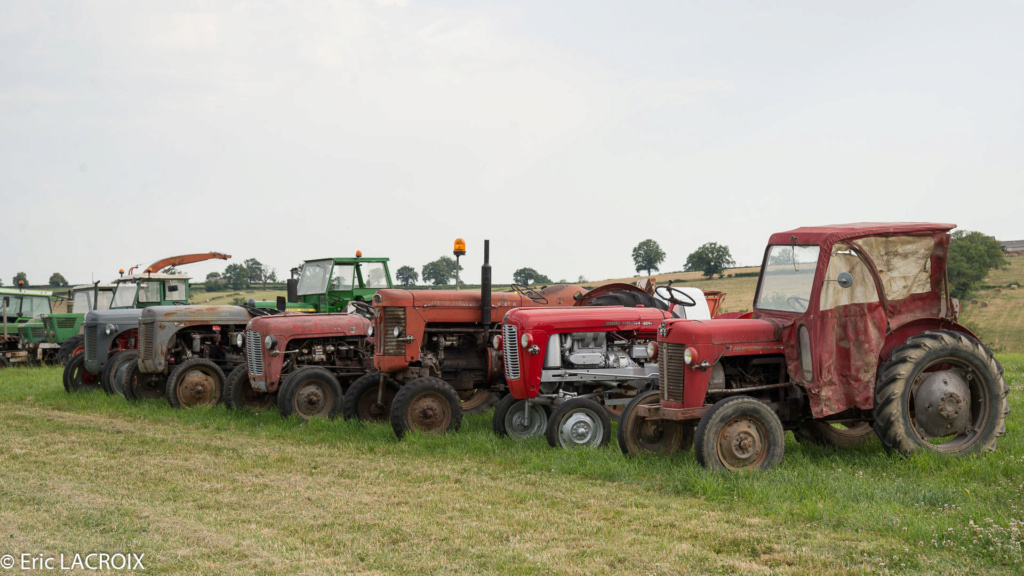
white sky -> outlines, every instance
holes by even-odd
[[[337,255],[390,256],[392,271],[450,254],[455,237],[467,239],[466,280],[478,283],[484,237],[490,239],[495,281],[509,282],[514,269],[528,265],[556,280],[633,275],[631,249],[644,238],[656,239],[669,256],[661,271],[681,270],[688,254],[708,240],[728,245],[738,264],[757,265],[770,233],[805,225],[863,221],[939,221],[1009,240],[1024,236],[1024,1],[976,2],[665,2],[531,1],[117,2],[2,0],[0,4],[0,277],[7,286],[19,270],[41,284],[56,270],[73,283],[112,279],[119,269],[182,253],[220,251],[235,257],[183,268],[197,278],[254,257],[282,275],[305,259]]]

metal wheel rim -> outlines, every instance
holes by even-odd
[[[491,397],[491,391],[487,389],[476,389],[466,392],[460,392],[459,395],[462,402],[462,407],[464,411],[469,411],[474,409],[485,403]]]
[[[524,424],[525,417],[524,410],[524,406],[529,404],[524,400],[520,400],[512,405],[512,406],[505,415],[504,422],[506,432],[511,436],[524,439],[544,434],[546,429],[548,416],[546,411],[542,407],[538,406],[529,405],[530,424],[528,426]]]
[[[382,422],[387,420],[390,414],[390,408],[394,398],[395,392],[389,388],[385,388],[383,396],[383,403],[377,403],[378,392],[378,388],[374,387],[367,390],[359,399],[357,409],[357,416],[360,421],[369,422]]]
[[[911,430],[922,446],[939,453],[958,453],[970,447],[980,438],[990,414],[990,400],[988,388],[981,383],[982,379],[972,365],[958,358],[947,357],[935,360],[918,371],[911,389],[907,409]],[[936,441],[946,437],[929,437],[920,430],[917,422],[915,400],[917,389],[931,368],[936,368],[942,365],[948,365],[960,371],[967,381],[970,394],[971,421],[966,433],[956,435],[951,439],[941,443]]]
[[[751,416],[741,415],[730,420],[723,426],[718,435],[716,445],[717,456],[725,467],[731,470],[738,470],[755,469],[761,467],[767,459],[768,454],[767,429],[761,421]]]
[[[451,409],[446,398],[438,393],[430,391],[419,394],[410,402],[407,414],[408,422],[411,428],[426,431],[445,431],[450,424],[452,419]]]
[[[198,406],[210,406],[215,405],[219,396],[219,379],[212,369],[205,367],[196,367],[189,370],[179,378],[175,393],[180,405],[189,407]]]
[[[74,388],[78,391],[90,391],[100,389],[100,382],[99,375],[92,373],[85,369],[84,361],[72,369],[71,379],[74,384]]]
[[[559,442],[564,448],[583,447],[597,447],[601,442],[604,432],[604,426],[599,416],[589,408],[581,408],[572,411],[563,418],[559,425],[558,434]]]
[[[327,416],[333,403],[333,394],[326,382],[318,381],[308,381],[299,386],[294,397],[293,405],[296,413],[301,415],[305,418]]]

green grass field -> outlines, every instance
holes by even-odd
[[[977,457],[945,458],[927,454],[908,459],[886,454],[877,439],[850,451],[798,445],[789,434],[784,463],[772,472],[738,475],[709,472],[698,466],[690,452],[664,458],[625,459],[615,445],[591,452],[551,450],[543,440],[519,442],[493,437],[489,414],[468,417],[460,433],[396,441],[389,427],[336,421],[301,424],[272,414],[234,414],[222,408],[176,411],[160,400],[138,406],[100,393],[69,395],[62,390],[59,368],[0,369],[0,554],[144,553],[145,573],[206,574],[735,574],[1019,574],[1024,566],[1024,354],[1003,354],[1012,410],[996,452]]]

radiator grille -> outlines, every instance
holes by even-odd
[[[70,317],[61,317],[56,319],[56,323],[58,328],[63,329],[75,329],[77,322],[76,318]]]
[[[383,310],[383,318],[384,322],[382,334],[384,344],[382,356],[405,356],[405,343],[396,338],[394,332],[396,327],[402,327],[402,336],[404,336],[406,317],[406,310],[402,307],[385,307]]]
[[[662,399],[671,402],[683,403],[685,369],[684,354],[685,346],[680,344],[662,343],[659,361],[659,385],[662,391]]]
[[[514,380],[520,378],[520,369],[519,352],[517,330],[516,326],[512,324],[506,324],[502,326],[503,336],[503,341],[505,374],[507,380]]]
[[[28,328],[29,338],[36,339],[40,340],[45,339],[45,326],[29,326]]]
[[[44,326],[47,331],[55,331],[57,325],[55,319],[52,317],[43,317],[42,320]]]
[[[155,332],[153,324],[139,323],[139,350],[138,354],[140,360],[153,360],[155,353]]]
[[[98,325],[87,327],[84,334],[85,350],[85,357],[87,362],[97,362],[98,345],[99,333],[102,328]]]
[[[253,376],[263,376],[263,360],[262,337],[258,331],[252,330],[247,330],[245,336],[246,357],[249,371]]]

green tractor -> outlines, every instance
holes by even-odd
[[[18,364],[27,365],[30,358],[29,353],[24,350],[21,339],[20,328],[24,325],[44,314],[52,313],[52,293],[48,291],[29,290],[9,288],[0,288],[0,313],[2,317],[3,330],[0,334],[0,368]]]
[[[82,331],[85,315],[88,311],[109,309],[117,285],[96,283],[92,285],[84,285],[73,287],[70,293],[72,298],[69,312],[45,314],[36,319],[18,327],[23,349],[29,353],[31,362],[50,363],[55,360],[63,366],[75,351],[83,346],[84,338]]]
[[[288,303],[302,303],[312,306],[319,313],[345,312],[351,301],[371,302],[374,294],[381,288],[388,288],[392,286],[388,265],[389,257],[363,257],[358,250],[354,258],[338,257],[305,261],[301,269],[291,270],[299,277],[288,281]]]

